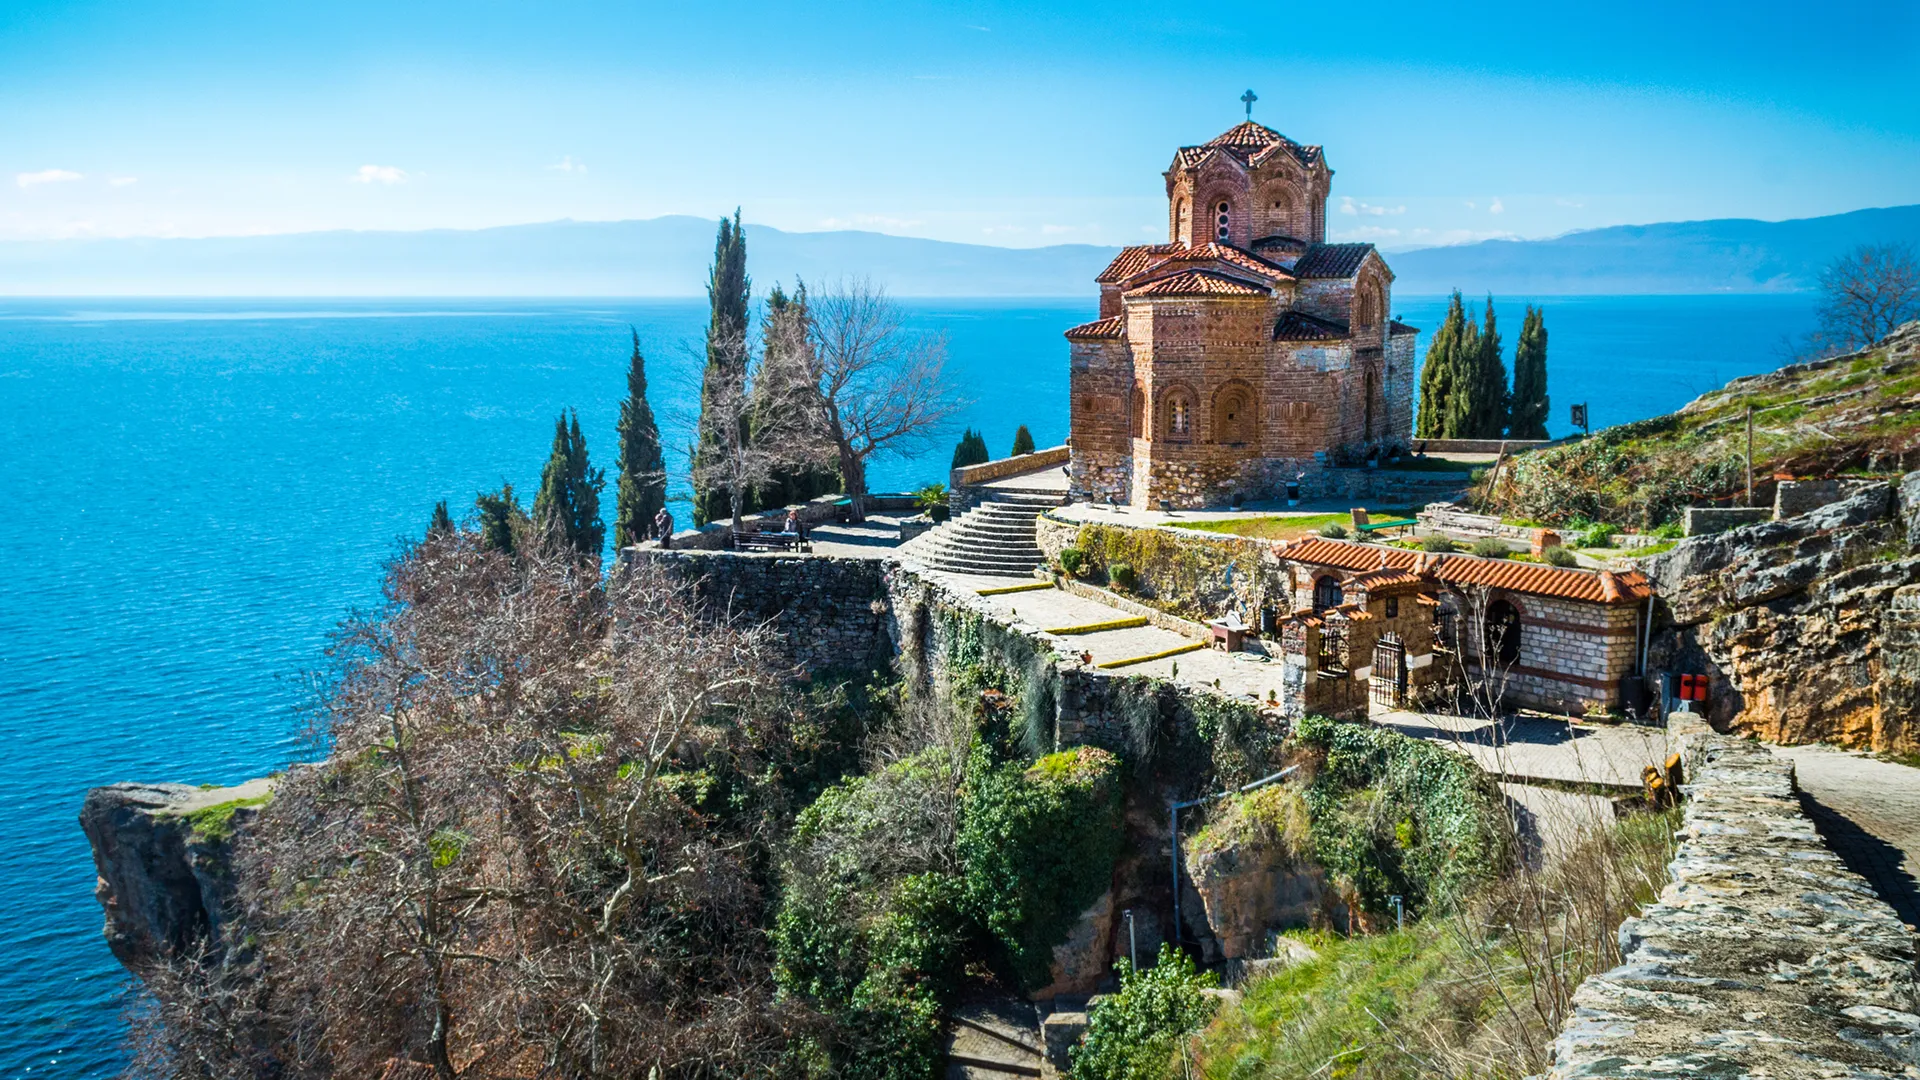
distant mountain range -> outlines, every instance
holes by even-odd
[[[482,229],[403,232],[342,231],[210,239],[120,239],[0,242],[0,295],[421,296],[693,296],[703,292],[715,225],[705,218],[674,216],[620,222],[556,222]],[[1780,222],[1735,219],[1603,228],[1537,241],[1496,241],[1390,254],[1401,296],[1463,290],[1508,295],[1695,293],[1791,291],[1811,288],[1823,263],[1862,242],[1920,242],[1920,204]],[[749,271],[762,286],[803,277],[816,283],[854,274],[869,277],[899,296],[1092,296],[1093,278],[1118,249],[1087,245],[1013,249],[845,231],[799,233],[748,225]]]

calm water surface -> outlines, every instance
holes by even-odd
[[[74,818],[86,788],[118,780],[234,783],[284,765],[299,754],[306,674],[319,666],[326,632],[347,609],[376,599],[379,570],[401,536],[419,534],[437,498],[459,507],[506,479],[530,497],[560,408],[576,406],[598,464],[610,467],[631,324],[648,355],[653,401],[671,444],[686,445],[704,301],[88,301],[0,300],[0,502],[10,513],[0,537],[0,752],[12,773],[0,794],[0,911],[6,912],[0,1000],[0,1077],[102,1077],[118,1070],[126,981],[102,942],[90,857]],[[1567,403],[1589,401],[1598,426],[1666,411],[1729,378],[1777,366],[1777,341],[1811,325],[1805,298],[1588,298],[1547,300],[1555,434],[1564,431]],[[974,405],[962,422],[982,429],[997,455],[1024,421],[1042,447],[1065,437],[1065,328],[1094,316],[1092,301],[913,301],[914,324],[949,335],[953,365]],[[920,460],[884,462],[873,470],[876,489],[899,489],[943,477],[956,430]],[[1425,329],[1438,323],[1443,298],[1400,298],[1396,314]],[[1518,304],[1499,307],[1509,351],[1521,325]]]

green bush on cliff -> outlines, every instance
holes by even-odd
[[[963,863],[969,904],[1005,953],[1009,968],[1030,988],[1047,983],[1052,947],[1064,939],[1079,915],[1108,888],[1121,840],[1119,761],[1113,754],[1088,746],[1045,756],[1027,767],[1017,762],[993,765],[982,748],[976,748],[970,768],[957,851]]]
[[[1389,911],[1388,896],[1401,895],[1409,912],[1453,910],[1473,891],[1502,874],[1512,862],[1501,797],[1491,778],[1464,756],[1429,742],[1371,725],[1341,723],[1311,715],[1296,726],[1294,744],[1321,757],[1319,768],[1303,794],[1312,823],[1314,856],[1339,883],[1352,890],[1363,910],[1379,914]]]
[[[1158,1080],[1171,1074],[1173,1059],[1182,1038],[1199,1030],[1213,1014],[1215,1003],[1201,991],[1218,986],[1214,974],[1197,972],[1189,956],[1163,943],[1154,967],[1141,971],[1132,970],[1125,960],[1116,965],[1122,983],[1119,992],[1099,1002],[1092,1010],[1085,1040],[1071,1050],[1070,1080]]]

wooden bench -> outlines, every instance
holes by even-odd
[[[1400,529],[1412,527],[1418,524],[1417,520],[1406,518],[1389,519],[1376,522],[1370,520],[1368,512],[1365,508],[1353,508],[1351,512],[1352,523],[1355,530],[1362,533],[1370,533],[1381,530]]]
[[[731,538],[734,550],[757,550],[764,551],[775,550],[810,551],[811,545],[807,543],[797,534],[785,532],[762,532],[741,530],[733,532]]]

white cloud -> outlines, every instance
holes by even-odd
[[[575,162],[570,155],[566,155],[561,162],[547,166],[547,170],[571,173],[577,172],[582,173],[587,172],[587,166],[583,163]]]
[[[1491,214],[1500,214],[1504,212],[1504,205],[1500,198],[1496,197],[1489,206],[1488,211]]]
[[[1469,209],[1477,209],[1477,204],[1473,201],[1466,201],[1465,206]]]
[[[376,182],[387,185],[392,185],[406,182],[408,174],[398,167],[374,165],[361,165],[356,173],[348,179],[352,182],[370,184]]]
[[[1377,216],[1400,215],[1406,213],[1407,209],[1405,205],[1390,207],[1374,205],[1363,202],[1357,202],[1350,197],[1344,197],[1338,212],[1354,216]]]
[[[36,172],[16,174],[16,182],[19,188],[25,189],[46,184],[83,180],[83,174],[61,169],[49,169]]]
[[[138,177],[115,177],[108,180],[109,185],[113,187],[124,187],[136,184],[138,181]]]
[[[1334,232],[1335,237],[1342,240],[1390,240],[1398,238],[1403,234],[1399,229],[1376,226],[1363,226],[1353,229]]]
[[[1556,205],[1563,207],[1574,208],[1584,208],[1586,203],[1563,197],[1558,197],[1554,200]]]

